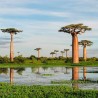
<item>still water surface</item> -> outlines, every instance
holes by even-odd
[[[22,84],[27,85],[55,85],[50,83],[52,82],[50,81],[60,81],[71,80],[69,81],[74,80],[89,80],[94,82],[86,83],[78,83],[74,84],[70,83],[71,84],[67,83],[69,84],[66,83],[62,85],[69,85],[69,86],[78,88],[83,89],[98,89],[98,82],[97,84],[98,78],[98,67],[40,67],[36,68],[35,67],[31,68],[0,68],[0,82],[4,82],[18,84],[18,85]],[[59,84],[54,84],[57,85]]]

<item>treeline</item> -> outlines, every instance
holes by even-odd
[[[72,63],[72,58],[71,57],[67,57],[68,58],[60,56],[59,57],[54,57],[53,59],[52,57],[40,57],[40,58],[36,57],[36,56],[32,55],[30,57],[23,57],[22,55],[20,55],[14,58],[14,62],[10,62],[10,58],[8,56],[4,56],[4,57],[0,56],[0,63],[33,63],[36,64],[36,63],[44,63],[44,64],[47,64],[47,63],[53,63],[53,62],[55,63],[56,62],[59,63],[60,62],[60,63]],[[87,58],[87,61],[98,61],[98,58],[95,57]],[[81,62],[81,61],[84,61],[83,57],[80,57],[79,60]],[[57,62],[58,61],[58,62]],[[61,62],[60,62],[61,61]]]

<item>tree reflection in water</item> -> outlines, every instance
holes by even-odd
[[[13,84],[14,83],[13,79],[14,81],[14,69],[12,68],[10,68],[10,84]]]
[[[79,67],[73,67],[72,70],[72,80],[74,80],[74,82],[72,84],[73,89],[78,89],[78,84],[77,80],[79,79]]]
[[[0,74],[4,73],[5,74],[9,73],[8,72],[8,68],[0,68]]]
[[[25,71],[25,68],[21,67],[22,68],[16,68],[14,69],[18,71],[16,72],[20,75],[22,75],[23,71]]]
[[[86,67],[83,67],[83,79],[86,80]]]

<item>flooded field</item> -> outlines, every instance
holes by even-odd
[[[8,83],[22,85],[20,84],[27,85],[67,85],[75,88],[86,89],[98,89],[98,67],[35,67],[37,68],[34,67],[30,68],[0,68],[0,82],[4,82]],[[79,82],[74,82],[77,81]]]

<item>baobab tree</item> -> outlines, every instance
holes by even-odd
[[[64,50],[66,53],[66,59],[67,57],[67,51],[68,53],[69,49],[64,49]]]
[[[57,52],[60,52],[58,50],[54,50],[54,51],[56,55],[57,58]]]
[[[88,31],[92,29],[87,26],[84,26],[84,25],[80,23],[81,24],[73,24],[62,27],[61,28],[59,31],[60,32],[64,32],[68,33],[72,35],[72,59],[73,63],[79,63],[79,51],[78,40],[78,36],[76,35],[83,33],[88,30]]]
[[[40,57],[40,52],[41,48],[37,48],[33,50],[39,51],[38,52],[38,60]]]
[[[17,33],[22,32],[22,30],[18,30],[14,28],[9,28],[5,29],[1,29],[2,32],[7,33],[5,32],[10,33],[11,37],[10,48],[10,61],[13,62],[14,60],[14,50],[13,39],[14,33],[16,36]]]
[[[53,57],[55,53],[56,52],[51,52],[50,55],[52,55],[52,59]]]
[[[80,43],[78,44],[83,46],[83,58],[86,62],[87,56],[86,46],[90,46],[94,43],[88,40],[82,40],[79,42]]]
[[[63,58],[63,54],[66,52],[62,51],[61,52]]]

